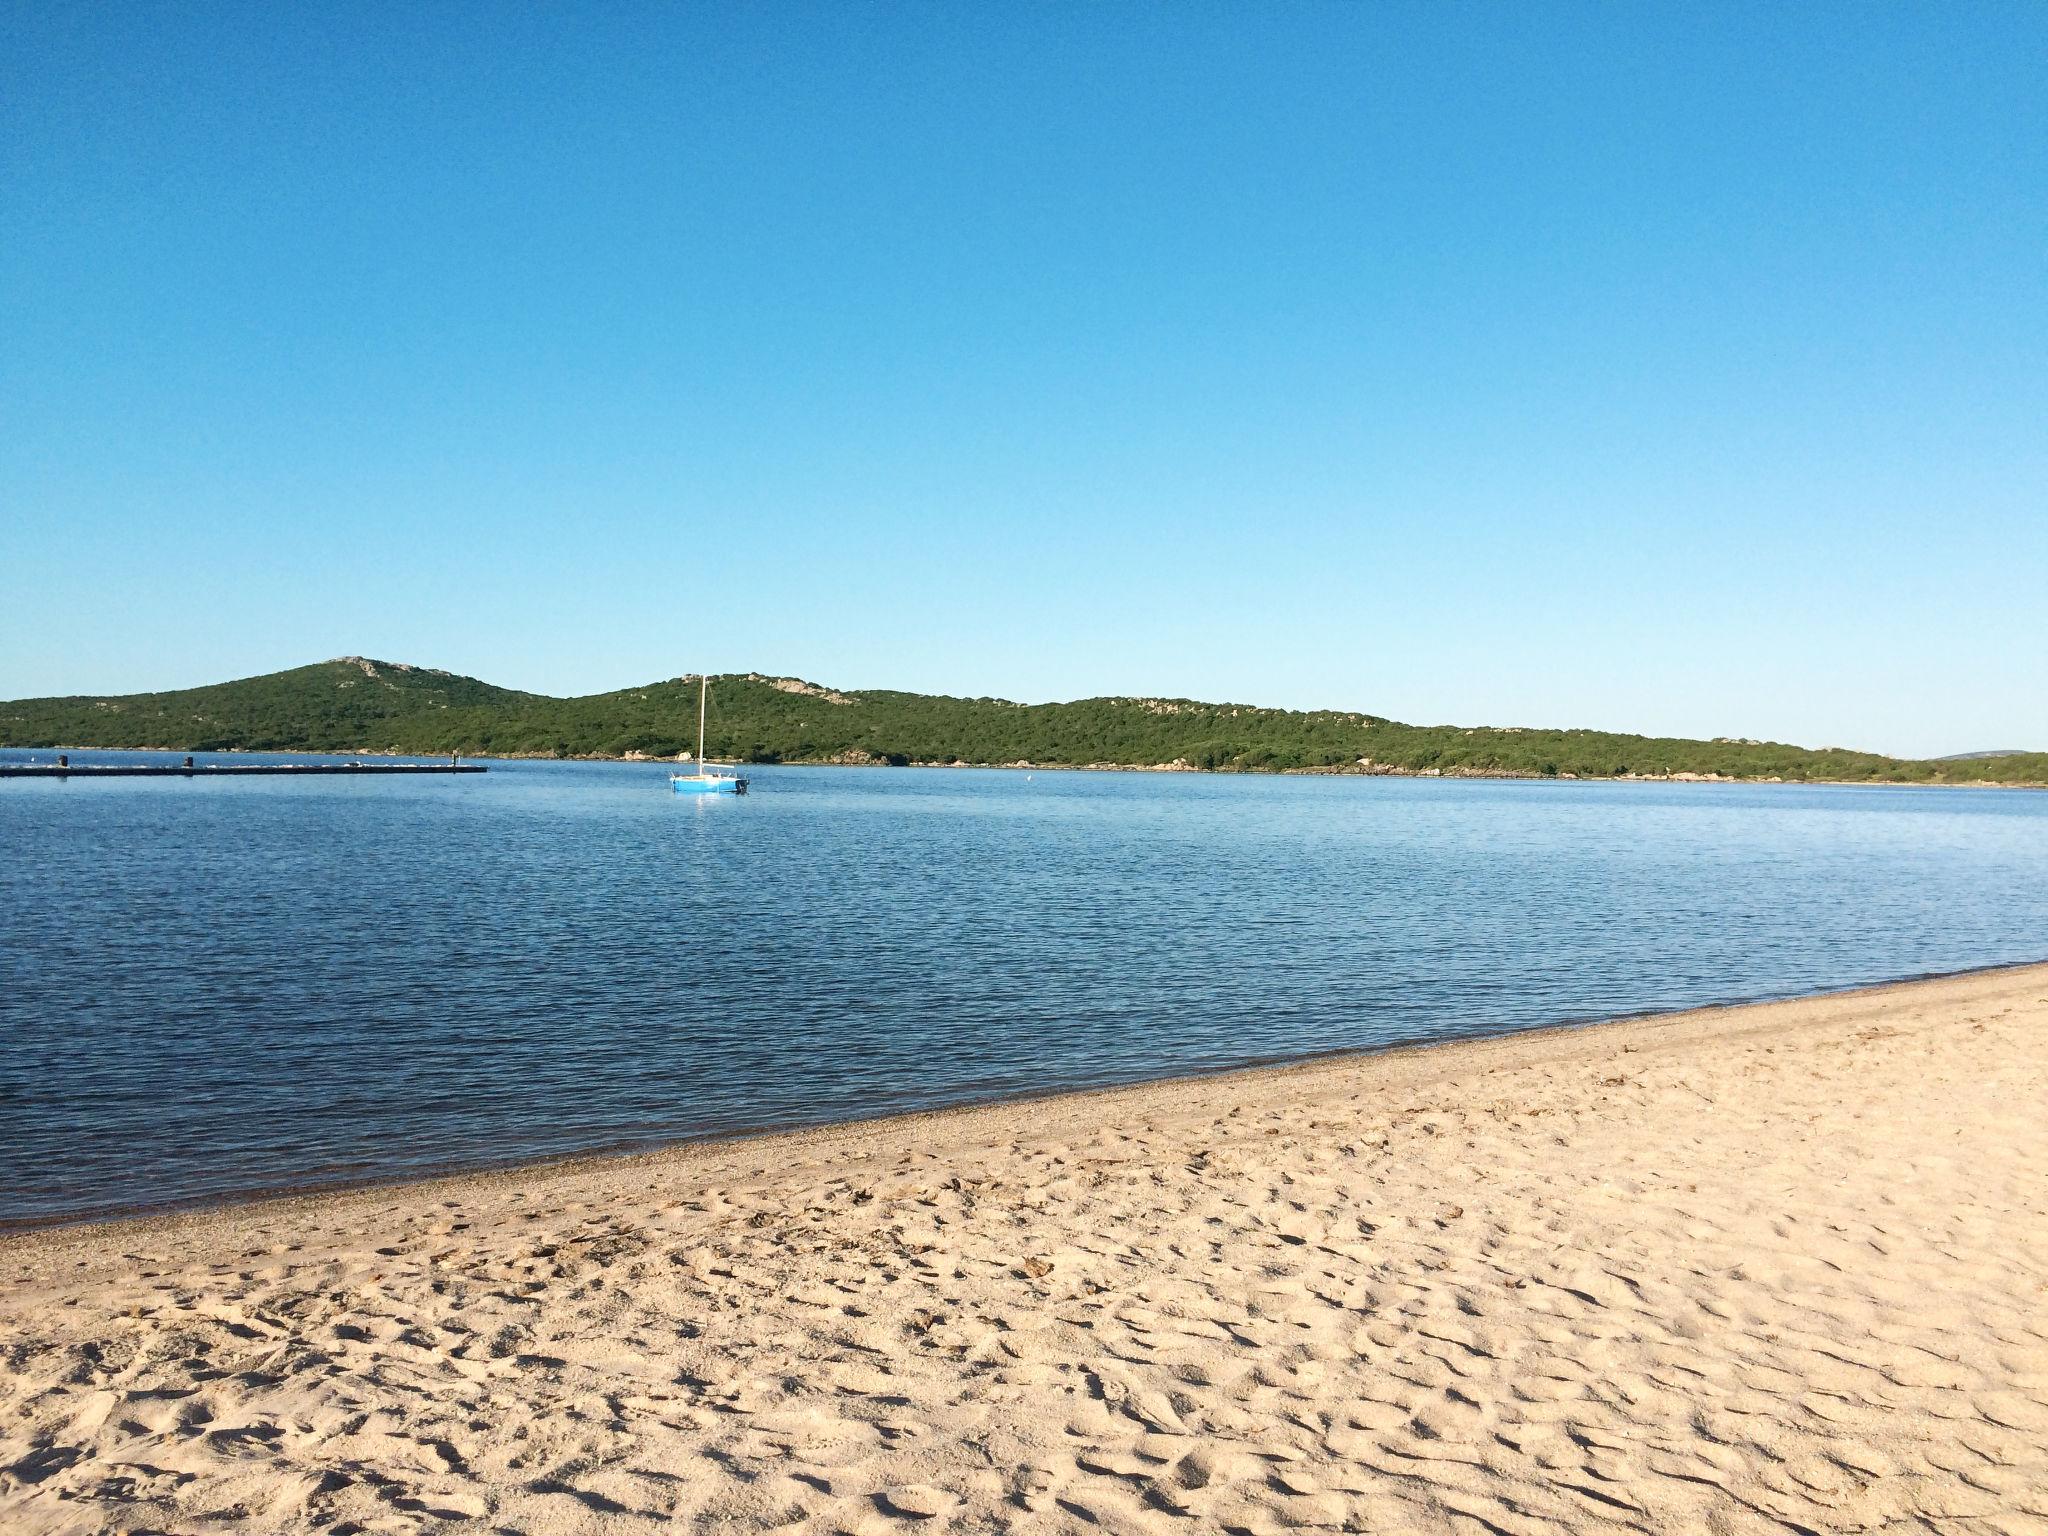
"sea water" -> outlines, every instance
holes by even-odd
[[[883,768],[752,768],[749,797],[674,797],[658,764],[502,762],[471,777],[0,781],[0,1221],[50,1220],[536,1159],[1713,1003],[1731,1003],[2048,956],[2048,794],[1978,789],[1499,781]],[[73,753],[73,761],[149,761],[140,754]]]

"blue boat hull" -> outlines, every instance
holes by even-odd
[[[673,791],[678,794],[721,794],[736,795],[745,793],[746,781],[737,777],[723,776],[702,777],[692,776],[672,776],[670,782]]]

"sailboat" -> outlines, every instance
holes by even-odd
[[[744,778],[729,774],[712,773],[707,770],[704,756],[706,711],[708,700],[708,675],[700,675],[700,702],[699,743],[695,761],[698,771],[689,775],[670,775],[671,790],[679,794],[724,794],[743,795],[748,791],[748,781]]]

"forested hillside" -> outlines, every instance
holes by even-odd
[[[1689,775],[1792,780],[2048,783],[2048,753],[1927,761],[1772,743],[1644,737],[1595,731],[1407,725],[1362,713],[1302,712],[1168,699],[1103,698],[1039,705],[883,691],[849,694],[798,681],[749,674],[713,678],[708,756],[744,761],[1163,766],[1242,771],[1325,771],[1604,777]],[[120,696],[35,699],[0,703],[0,747],[128,747],[571,756],[674,756],[696,745],[697,679],[680,678],[593,696],[562,699],[510,690],[434,669],[356,658],[344,658],[259,677],[188,690]]]

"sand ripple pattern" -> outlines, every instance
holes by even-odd
[[[1458,1533],[2048,1531],[2048,967],[1822,999],[962,1113],[575,1168],[479,1178],[8,1241],[0,1247],[0,1528],[8,1532],[1329,1531]]]

